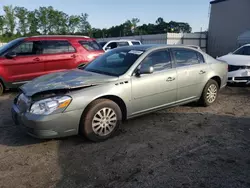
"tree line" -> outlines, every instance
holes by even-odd
[[[94,28],[91,25],[88,20],[89,15],[87,13],[83,13],[79,15],[69,15],[62,11],[55,9],[51,6],[45,7],[40,7],[37,9],[30,11],[24,7],[20,7],[9,5],[7,6],[3,6],[4,15],[0,15],[0,42],[7,42],[15,38],[25,36],[41,35],[45,35],[49,34],[52,35],[57,34],[61,35],[65,34],[76,35],[87,35],[95,38],[110,37],[130,36],[134,35],[157,34],[169,32],[185,32],[189,33],[193,30],[188,23],[186,23],[171,21],[169,23],[165,22],[163,18],[159,17],[154,24],[151,23],[147,24],[139,25],[140,21],[138,18],[133,18],[119,25],[110,27],[106,29]]]

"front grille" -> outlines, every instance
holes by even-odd
[[[234,80],[250,80],[250,76],[246,77],[234,77]]]
[[[232,65],[228,65],[228,72],[237,71],[237,70],[246,69],[250,69],[250,66],[243,66],[245,65],[240,66]]]

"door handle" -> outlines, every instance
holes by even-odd
[[[166,79],[167,82],[174,81],[176,79],[173,77],[168,77],[167,81]]]
[[[207,71],[200,70],[199,74],[205,74],[206,72]]]
[[[37,57],[38,58],[34,58],[33,61],[39,61],[41,60]]]
[[[76,58],[76,55],[74,54],[70,56],[73,58]]]

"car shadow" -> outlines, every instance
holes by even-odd
[[[77,138],[71,139],[67,139],[61,142],[58,149],[58,163],[61,169],[61,176],[60,180],[55,186],[59,188],[68,187],[154,187],[227,187],[236,187],[240,183],[242,187],[249,186],[248,178],[250,171],[249,167],[250,159],[250,148],[248,147],[250,143],[250,135],[249,126],[250,118],[240,117],[240,118],[229,116],[210,114],[200,114],[196,113],[192,114],[178,113],[156,113],[147,115],[127,121],[113,138],[100,143],[87,142]]]
[[[5,112],[10,110],[11,100],[13,96],[12,94],[3,96],[5,100],[1,100],[0,123],[0,145],[7,146],[11,146],[12,149],[18,147],[27,146],[25,151],[30,155],[34,155],[35,160],[30,163],[30,168],[21,167],[29,171],[29,176],[24,176],[25,181],[29,181],[29,187],[56,187],[60,188],[77,187],[99,188],[108,187],[220,187],[249,187],[250,141],[250,131],[249,127],[250,117],[238,117],[215,114],[214,110],[209,113],[192,113],[178,112],[174,113],[167,110],[156,112],[126,121],[119,129],[113,138],[100,143],[93,143],[79,136],[50,140],[41,140],[33,138],[27,135],[15,126],[12,122],[10,114]],[[41,161],[41,166],[36,170],[36,161]],[[242,94],[249,96],[249,91],[245,90]],[[222,97],[229,95],[227,88]],[[47,164],[50,158],[56,158],[51,163]],[[15,158],[20,156],[14,152]]]

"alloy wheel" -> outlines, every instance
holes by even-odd
[[[117,122],[117,116],[114,110],[110,108],[103,108],[97,112],[94,116],[93,120],[92,121],[92,128],[95,134],[99,135],[100,136],[105,136],[111,133],[116,126]]]
[[[215,84],[211,84],[208,88],[206,98],[207,96],[207,100],[209,103],[213,103],[216,99],[217,95],[217,86]]]

